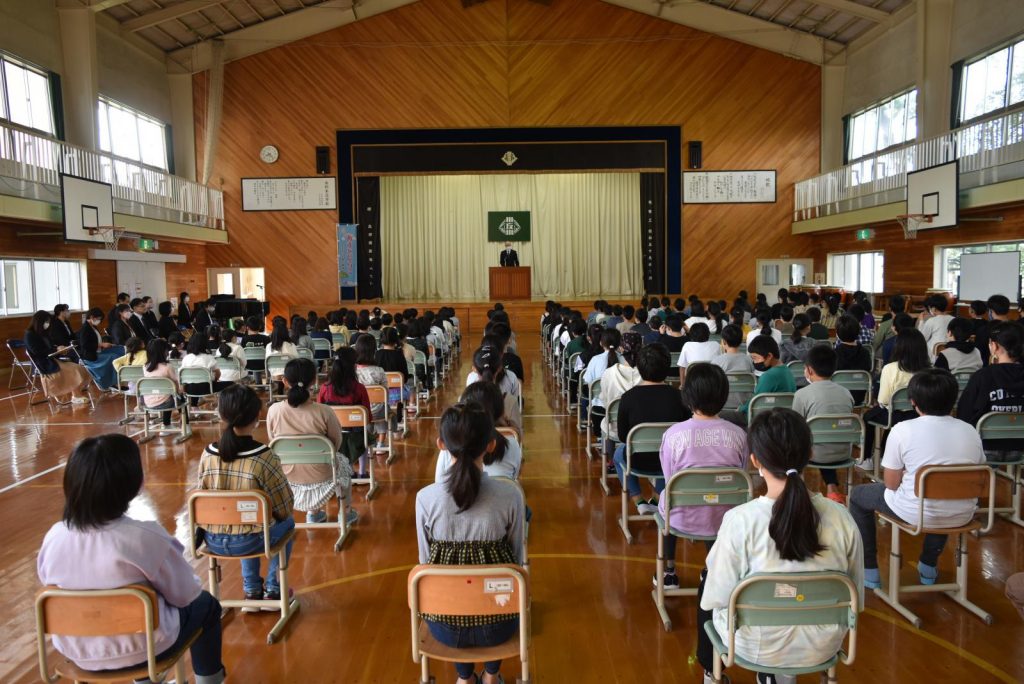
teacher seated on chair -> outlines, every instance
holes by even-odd
[[[517,252],[513,249],[512,250],[511,242],[505,242],[505,249],[501,252],[500,259],[500,267],[519,267],[520,265]]]

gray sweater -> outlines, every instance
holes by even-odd
[[[822,380],[808,385],[798,390],[794,395],[793,410],[808,419],[820,415],[843,415],[853,413],[853,397],[847,389],[830,380]],[[820,463],[833,463],[845,460],[850,454],[850,450],[844,445],[825,445],[814,447],[812,461]]]
[[[444,482],[429,485],[418,492],[416,499],[416,527],[420,563],[428,563],[430,555],[430,542],[435,541],[499,541],[507,536],[518,564],[523,562],[523,528],[525,515],[524,502],[521,492],[515,484],[491,478],[483,474],[478,498],[470,508],[460,513]]]

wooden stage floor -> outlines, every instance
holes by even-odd
[[[534,596],[533,681],[544,683],[651,682],[688,683],[701,681],[695,658],[694,598],[669,599],[674,631],[665,633],[650,597],[656,545],[654,526],[634,525],[636,542],[628,546],[617,526],[619,496],[605,497],[595,480],[599,468],[582,453],[584,438],[575,430],[542,367],[533,335],[521,334],[520,348],[526,367],[524,488],[534,515],[529,546]],[[405,577],[417,559],[413,512],[415,493],[432,480],[436,451],[434,444],[439,409],[456,397],[469,367],[464,358],[456,376],[397,446],[399,458],[390,468],[381,468],[381,490],[368,504],[357,487],[355,500],[362,517],[341,554],[332,553],[333,532],[299,531],[289,577],[303,607],[278,644],[266,645],[265,636],[275,618],[271,614],[231,615],[224,626],[224,658],[231,682],[414,683],[420,670],[411,660]],[[871,594],[861,618],[856,663],[839,671],[840,681],[876,684],[903,682],[1024,682],[1024,623],[1003,596],[1005,578],[1024,567],[1024,530],[999,521],[992,535],[969,542],[971,597],[996,617],[990,627],[942,596],[910,598],[911,607],[924,619],[924,631],[917,630]],[[103,399],[94,410],[78,408],[51,414],[45,405],[27,409],[25,395],[0,400],[0,515],[9,525],[0,560],[0,614],[6,637],[0,660],[0,682],[38,682],[32,597],[38,588],[34,560],[43,535],[62,512],[61,465],[77,439],[118,429],[121,400]],[[136,518],[156,520],[184,539],[184,504],[204,442],[217,433],[204,427],[184,446],[157,440],[143,447],[147,484],[129,511]],[[686,584],[694,583],[704,558],[703,546],[680,544],[679,559]],[[225,595],[241,591],[238,565],[225,567]],[[453,667],[435,663],[431,669],[441,683],[455,681]],[[946,578],[952,573],[952,552],[947,548],[939,568]],[[754,682],[753,675],[734,668],[730,673],[734,682]],[[504,679],[512,683],[519,665],[506,662]],[[920,544],[910,540],[906,558],[915,558]],[[882,566],[887,567],[887,541],[880,539]],[[904,564],[906,578],[915,570]]]

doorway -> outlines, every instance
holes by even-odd
[[[236,267],[232,268],[208,268],[208,284],[210,295],[227,295],[240,299],[255,299],[261,301],[266,300],[265,293],[264,268],[260,267]]]
[[[774,302],[779,289],[802,285],[809,283],[813,276],[813,259],[809,258],[802,259],[757,259],[756,287],[757,293],[765,295],[769,302]]]

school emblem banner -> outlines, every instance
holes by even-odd
[[[490,211],[488,215],[488,242],[526,242],[530,242],[531,220],[530,211]]]

